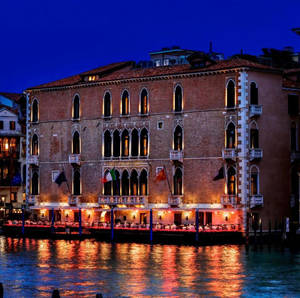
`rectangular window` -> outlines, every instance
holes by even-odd
[[[16,121],[10,121],[10,130],[15,130],[16,129],[15,122]]]
[[[3,130],[4,128],[4,122],[2,121],[0,121],[0,130]]]
[[[11,192],[10,196],[11,200],[11,202],[17,202],[17,193],[15,192]]]
[[[288,95],[288,114],[292,116],[298,115],[299,111],[299,99],[297,95]]]
[[[212,212],[206,212],[206,225],[211,225],[212,223]]]
[[[162,121],[158,121],[157,124],[157,128],[158,130],[162,130],[164,127],[164,122]]]
[[[202,226],[204,225],[204,212],[199,212],[199,225]]]

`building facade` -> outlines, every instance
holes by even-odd
[[[287,108],[286,92],[283,88],[283,73],[270,67],[241,59],[217,61],[196,57],[197,62],[189,64],[148,68],[136,68],[133,62],[116,63],[61,80],[31,88],[26,91],[28,100],[27,171],[26,195],[28,204],[38,218],[50,220],[50,210],[54,209],[56,221],[78,221],[78,210],[82,209],[82,219],[84,223],[109,222],[111,207],[115,209],[115,221],[141,224],[149,222],[149,213],[152,208],[154,223],[182,226],[195,224],[198,211],[200,226],[228,226],[245,232],[250,219],[258,224],[262,223],[264,229],[290,215],[290,123]],[[59,186],[54,181],[63,170],[67,180]]]

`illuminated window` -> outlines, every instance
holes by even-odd
[[[182,128],[179,126],[177,126],[174,132],[174,150],[181,151],[182,149]]]
[[[175,112],[181,112],[182,110],[182,88],[179,86],[177,86],[175,90]]]
[[[39,149],[38,138],[36,134],[34,134],[32,138],[32,155],[39,155]]]
[[[111,155],[111,135],[109,131],[105,131],[104,136],[104,156],[106,157],[110,157]]]
[[[250,131],[250,148],[259,148],[259,132],[255,124],[256,123],[252,123]]]
[[[122,196],[128,196],[129,194],[129,176],[127,171],[125,169],[122,174]]]
[[[183,187],[182,178],[182,172],[180,168],[177,168],[175,171],[174,178],[173,176],[174,188],[174,195],[182,195],[182,185]]]
[[[88,76],[88,81],[95,81],[96,80],[96,76]]]
[[[80,195],[81,193],[81,186],[80,175],[80,171],[77,169],[75,169],[73,175],[73,195]]]
[[[16,128],[16,122],[14,121],[10,121],[10,130],[15,130]]]
[[[232,167],[230,167],[227,172],[227,185],[228,195],[235,195],[236,193],[236,172],[234,168]]]
[[[148,114],[148,94],[146,90],[147,89],[143,89],[143,91],[141,93],[140,104],[141,114],[143,115]]]
[[[250,187],[250,191],[251,195],[258,195],[259,193],[259,172],[257,167],[255,166],[254,165],[251,169],[251,173],[250,178],[251,176]]]
[[[131,135],[131,156],[136,157],[134,156],[138,156],[139,137],[138,132],[136,129],[133,129]]]
[[[115,196],[119,196],[120,194],[120,175],[118,171],[116,170],[115,169],[116,180],[113,180],[113,195]]]
[[[120,155],[120,134],[118,130],[115,130],[113,134],[113,156],[115,157],[119,157]]]
[[[232,122],[227,126],[226,135],[226,148],[235,148],[235,126]]]
[[[38,195],[39,193],[39,177],[37,172],[34,172],[32,176],[31,183],[31,194],[34,195]]]
[[[140,155],[143,156],[147,156],[148,154],[148,132],[144,127],[144,130],[143,128],[141,132],[140,147]]]
[[[227,83],[227,88],[226,92],[227,96],[226,95],[227,100],[226,105],[227,108],[234,108],[235,106],[235,85],[233,81],[234,80],[229,80],[228,85]]]
[[[39,112],[38,101],[35,99],[32,104],[32,122],[38,122],[39,118]]]
[[[106,92],[105,96],[104,97],[104,117],[110,117],[111,115],[111,97],[109,92]]]
[[[255,83],[253,81],[250,85],[250,104],[253,105],[258,105],[258,89]]]
[[[140,195],[146,195],[148,194],[147,185],[147,172],[144,170],[143,169],[140,175]]]
[[[78,95],[76,95],[73,100],[73,113],[72,118],[75,120],[80,118],[80,99]]]
[[[122,99],[121,106],[122,107],[121,114],[124,115],[128,115],[129,113],[129,95],[127,91],[125,90],[122,95]]]
[[[129,135],[127,130],[124,130],[122,134],[122,156],[127,157],[129,154]]]
[[[76,130],[75,133],[73,135],[72,149],[72,153],[75,154],[80,154],[80,139],[79,134]]]
[[[5,152],[8,152],[9,150],[9,139],[8,138],[4,138],[3,141],[3,146],[2,150]]]
[[[111,191],[112,181],[107,181],[109,182],[104,183],[104,195],[111,195]],[[109,172],[109,171],[108,169],[105,173],[105,177]]]
[[[136,171],[137,170],[133,170],[131,173],[130,182],[130,195],[134,196],[138,195],[138,175]]]

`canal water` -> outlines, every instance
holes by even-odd
[[[216,297],[235,297],[239,296],[250,297],[300,297],[300,253],[292,253],[287,249],[283,250],[279,247],[259,247],[255,252],[251,246],[248,252],[243,245],[225,245],[201,247],[168,245],[153,245],[129,243],[113,244],[89,240],[79,241],[20,239],[0,237],[0,280],[3,284],[5,289],[5,297],[50,297],[53,289],[58,288],[62,297],[95,297],[96,293],[102,293],[104,297],[142,297],[149,296],[160,297],[164,296],[181,297],[211,296]]]

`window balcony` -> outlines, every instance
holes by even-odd
[[[177,160],[183,162],[183,151],[173,150],[171,150],[170,153],[170,160]]]
[[[178,205],[182,204],[183,195],[173,195],[175,196],[168,197],[168,204],[171,206],[180,206]]]
[[[28,196],[26,201],[28,205],[36,205],[38,203],[39,199],[39,195],[30,195]]]
[[[223,148],[222,153],[222,158],[226,160],[226,159],[228,160],[232,159],[230,160],[236,160],[237,152],[236,153],[236,148]]]
[[[29,155],[28,158],[28,162],[31,166],[32,165],[38,166],[39,164],[39,156],[37,155]]]
[[[102,205],[146,205],[148,202],[148,196],[107,196],[103,195],[105,196],[99,196],[98,201],[99,204]]]
[[[262,114],[262,105],[250,105],[250,117],[259,116]]]
[[[226,205],[230,205],[234,207],[237,205],[237,195],[222,195],[221,198],[221,204]]]
[[[263,150],[259,148],[250,148],[250,160],[259,159],[261,159],[263,156]]]
[[[81,196],[79,195],[72,195],[68,197],[68,204],[71,206],[78,206],[81,200]]]
[[[263,197],[262,195],[258,194],[256,195],[250,196],[250,208],[259,207],[263,207],[264,202]]]
[[[80,165],[81,157],[81,155],[79,154],[70,154],[69,157],[69,163],[71,164],[75,164]]]
[[[292,151],[291,153],[290,160],[291,158],[291,162],[298,161],[300,161],[300,151]]]

